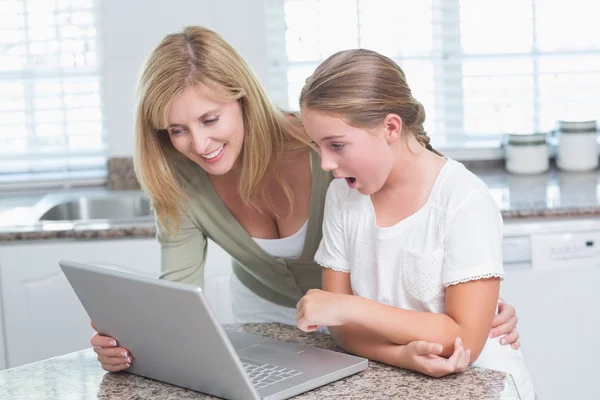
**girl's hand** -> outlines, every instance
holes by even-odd
[[[103,369],[110,372],[117,372],[129,368],[132,362],[132,358],[126,349],[121,347],[117,347],[117,343],[115,339],[107,336],[101,336],[96,332],[91,339],[91,344],[94,350],[98,355],[98,361],[100,362]],[[92,328],[97,331],[97,330],[93,323],[90,321]]]
[[[471,350],[465,350],[462,343],[461,338],[455,339],[455,350],[449,359],[439,356],[443,349],[442,344],[430,343],[423,341],[413,341],[406,345],[406,350],[410,368],[414,370],[433,377],[442,377],[450,374],[462,372],[467,368],[470,362]]]
[[[492,338],[502,336],[500,339],[500,344],[505,345],[510,344],[512,348],[516,350],[520,348],[519,335],[516,326],[518,320],[515,308],[509,304],[500,300],[498,304],[498,315],[495,316],[492,323],[492,328],[489,337]]]
[[[303,296],[297,304],[297,309],[296,318],[298,328],[306,332],[314,331],[323,326],[334,326],[343,325],[344,321],[344,297],[349,296],[343,294],[330,292],[317,289],[311,289]]]

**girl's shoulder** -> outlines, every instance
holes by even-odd
[[[447,191],[466,194],[475,191],[488,190],[487,185],[478,176],[468,169],[462,163],[448,158],[447,163],[447,170],[444,187]]]
[[[490,190],[484,182],[479,177],[469,170],[461,163],[454,160],[448,159],[447,164],[443,170],[444,176],[440,177],[432,203],[437,208],[444,211],[447,216],[451,216],[455,214],[464,207],[473,202],[484,201],[484,202],[493,201]]]

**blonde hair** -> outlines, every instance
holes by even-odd
[[[363,49],[355,49],[338,52],[327,58],[306,81],[300,95],[300,103],[303,107],[328,114],[342,117],[348,124],[360,128],[371,129],[381,124],[388,114],[397,114],[402,119],[403,128],[411,132],[422,146],[439,155],[442,155],[433,148],[423,126],[426,116],[424,108],[412,95],[403,71],[394,61],[374,51]]]
[[[239,101],[242,109],[245,136],[240,158],[239,194],[244,203],[256,206],[258,200],[265,200],[268,210],[275,212],[265,190],[261,190],[267,175],[274,176],[285,192],[291,213],[293,202],[290,187],[279,174],[277,166],[283,154],[307,148],[310,144],[298,119],[290,118],[276,108],[268,98],[252,71],[237,51],[215,32],[198,26],[189,26],[181,32],[167,35],[151,53],[145,62],[138,82],[135,153],[134,160],[136,173],[142,187],[150,197],[159,221],[171,234],[179,228],[179,213],[188,197],[179,183],[178,169],[182,168],[186,158],[173,147],[166,132],[169,112],[175,99],[188,87],[198,87],[212,97]]]

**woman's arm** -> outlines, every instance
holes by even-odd
[[[161,226],[157,218],[157,239],[161,247],[161,273],[160,278],[168,280],[193,284],[204,288],[204,268],[206,260],[207,250],[207,243],[206,236],[194,222],[184,213],[180,213],[180,221],[179,228],[176,233],[170,236],[167,233]]]
[[[500,298],[498,304],[498,313],[494,318],[492,324],[492,329],[490,332],[490,338],[495,338],[500,337],[499,342],[503,345],[510,344],[512,348],[516,350],[520,348],[519,335],[517,328],[518,319],[515,307],[504,300]]]

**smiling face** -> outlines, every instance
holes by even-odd
[[[167,130],[171,141],[175,149],[199,165],[208,173],[212,175],[223,175],[229,172],[236,164],[242,149],[244,138],[244,126],[241,106],[238,100],[218,100],[208,97],[199,88],[187,87],[173,103],[169,115],[169,126]]]
[[[380,190],[385,183],[392,169],[394,162],[394,153],[384,132],[384,125],[369,131],[349,125],[342,118],[332,116],[309,109],[302,108],[302,120],[307,133],[319,148],[321,159],[321,166],[323,170],[332,172],[336,178],[344,178],[351,188],[356,188],[361,194],[370,195]]]

